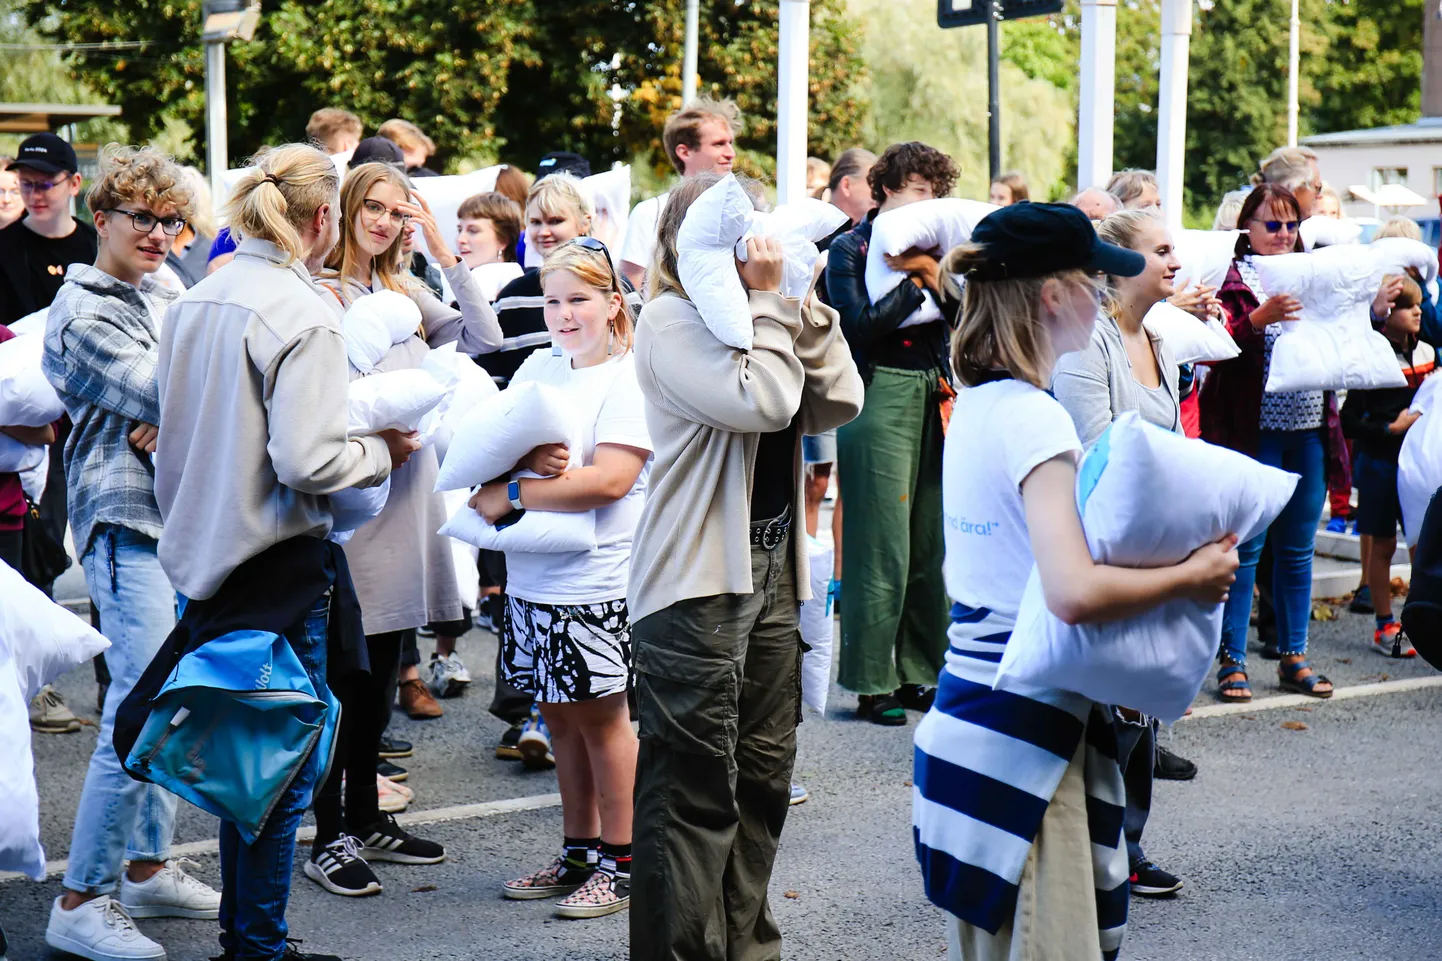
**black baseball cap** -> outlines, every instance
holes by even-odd
[[[394,142],[384,137],[374,136],[360,140],[347,166],[352,169],[364,163],[375,162],[386,163],[404,167],[404,160],[402,149]]]
[[[15,158],[9,165],[8,169],[27,168],[50,174],[60,173],[75,174],[78,170],[77,157],[71,145],[57,135],[50,133],[40,133],[27,138],[21,143]]]
[[[558,151],[545,154],[538,163],[536,180],[552,174],[564,172],[580,178],[589,177],[592,172],[589,162],[583,157],[577,153],[565,151]]]
[[[969,277],[984,280],[1016,279],[1041,276],[1069,269],[1098,271],[1109,275],[1127,277],[1139,275],[1145,268],[1145,257],[1141,254],[1100,240],[1091,222],[1082,211],[1068,204],[1022,203],[998,209],[986,217],[973,229],[970,241],[985,248],[987,261],[968,273]]]

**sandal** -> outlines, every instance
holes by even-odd
[[[1335,690],[1316,691],[1317,684],[1332,684],[1328,678],[1314,671],[1303,678],[1297,676],[1302,670],[1310,670],[1311,666],[1305,659],[1292,664],[1283,663],[1279,664],[1279,684],[1281,689],[1321,699],[1331,698]]]
[[[1219,699],[1225,703],[1243,703],[1250,702],[1253,697],[1245,666],[1237,663],[1224,663],[1217,675]],[[1227,680],[1225,679],[1240,676],[1240,680]],[[1231,694],[1235,691],[1241,693]]]

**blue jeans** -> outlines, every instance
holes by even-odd
[[[98,739],[89,764],[76,816],[64,886],[78,893],[94,895],[109,894],[116,890],[124,860],[162,861],[168,859],[178,798],[160,787],[134,780],[122,769],[112,742],[115,713],[175,626],[175,596],[156,556],[157,541],[127,528],[104,524],[97,526],[81,562],[90,596],[96,603],[104,636],[112,642],[105,659],[112,677],[102,712]]]
[[[1239,546],[1240,565],[1224,611],[1221,646],[1224,659],[1244,664],[1257,564],[1265,542],[1270,538],[1273,552],[1273,594],[1277,623],[1279,649],[1284,656],[1305,654],[1311,610],[1312,568],[1315,536],[1326,493],[1326,471],[1321,429],[1302,431],[1260,431],[1256,458],[1259,462],[1301,475],[1291,499],[1266,532]]]
[[[238,961],[278,961],[284,952],[287,929],[285,914],[291,885],[297,828],[316,786],[325,760],[313,754],[277,803],[259,838],[246,846],[234,824],[222,820],[219,831],[222,893],[219,915],[221,946],[226,955]],[[318,693],[324,691],[330,595],[328,591],[308,613],[303,632],[288,638]]]

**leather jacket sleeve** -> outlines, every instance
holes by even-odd
[[[866,249],[867,239],[857,232],[853,231],[834,240],[830,246],[825,278],[829,302],[839,314],[842,333],[853,348],[863,352],[896,330],[901,323],[924,302],[924,294],[914,283],[903,282],[875,303],[871,302],[865,283]]]

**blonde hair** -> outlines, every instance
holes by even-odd
[[[539,278],[543,288],[547,277],[559,272],[570,273],[584,283],[609,296],[613,295],[620,298],[620,310],[611,325],[618,341],[624,349],[630,349],[633,343],[634,322],[617,274],[606,252],[589,248],[573,242],[560,244],[547,258],[540,269]]]
[[[329,150],[332,141],[337,135],[350,134],[359,139],[363,131],[362,121],[355,113],[339,108],[327,107],[318,109],[312,113],[306,126],[306,135],[313,140],[318,141]]]
[[[527,213],[534,204],[546,216],[575,216],[582,235],[589,235],[592,225],[593,209],[580,180],[571,174],[561,173],[548,176],[536,182],[527,195],[525,207]]]
[[[1309,148],[1301,147],[1282,147],[1275,150],[1260,162],[1258,172],[1252,175],[1250,182],[1254,187],[1266,183],[1276,183],[1292,191],[1298,186],[1311,182],[1311,163],[1317,161],[1317,154]]]
[[[1152,226],[1165,226],[1165,220],[1152,208],[1135,208],[1120,211],[1107,217],[1096,226],[1096,234],[1102,241],[1131,250],[1138,251],[1143,231]],[[1105,279],[1106,287],[1106,306],[1111,316],[1116,316],[1119,305],[1116,275],[1107,275]]]
[[[172,206],[178,217],[190,222],[196,214],[195,200],[183,169],[166,155],[153,149],[133,147],[112,143],[103,150],[101,161],[101,174],[86,194],[86,205],[92,212],[113,209],[126,202],[141,201],[155,211]]]
[[[652,261],[647,270],[647,301],[651,300],[664,293],[670,293],[690,299],[680,280],[675,247],[677,235],[688,209],[701,194],[723,178],[715,172],[706,172],[683,178],[671,191],[658,219],[656,240]]]
[[[1140,198],[1148,186],[1159,190],[1157,178],[1152,171],[1137,169],[1128,169],[1116,173],[1109,182],[1106,189],[1120,199],[1125,207],[1129,207]]]
[[[194,201],[194,210],[188,221],[198,235],[213,238],[218,232],[212,195],[207,179],[195,166],[182,166],[183,179],[193,195]]]
[[[271,148],[253,159],[252,164],[240,177],[222,213],[237,240],[253,237],[274,243],[288,253],[286,265],[305,258],[308,252],[303,245],[303,230],[322,206],[337,204],[340,181],[335,165],[327,155],[309,144],[287,144]]]
[[[339,241],[326,258],[324,278],[337,280],[341,302],[348,305],[351,300],[346,290],[347,280],[352,277],[355,265],[363,257],[356,239],[357,222],[364,207],[366,196],[376,184],[384,182],[397,187],[409,199],[412,187],[405,176],[389,164],[369,163],[355,168],[347,177],[341,192],[340,205],[341,228]],[[403,251],[405,232],[402,228],[388,248],[373,258],[372,269],[384,288],[412,297],[420,285],[405,269]]]
[[[1211,229],[1215,231],[1228,231],[1236,229],[1243,204],[1251,191],[1248,189],[1232,191],[1225,194],[1217,209]]]
[[[1409,218],[1401,216],[1394,216],[1383,223],[1372,239],[1400,238],[1420,241],[1423,237],[1419,224]]]
[[[728,99],[718,101],[702,97],[694,100],[690,106],[671,115],[663,128],[662,138],[665,151],[678,173],[685,174],[684,164],[677,153],[677,146],[685,144],[692,152],[700,148],[700,127],[706,123],[719,120],[726,124],[733,136],[739,131],[741,124],[740,111],[736,104]]]
[[[402,148],[423,149],[427,158],[435,153],[437,144],[413,123],[399,118],[394,118],[384,122],[378,129],[376,134],[395,143]]]
[[[831,177],[832,165],[823,159],[809,155],[806,160],[806,182],[808,186],[815,182],[820,184],[809,196],[815,199],[825,199],[824,195],[829,188],[829,182]]]
[[[965,387],[986,381],[988,373],[1003,367],[1014,378],[1046,391],[1050,386],[1047,369],[1053,360],[1048,334],[1041,325],[1043,289],[1053,280],[1067,287],[1096,290],[1099,283],[1088,273],[1078,268],[1035,277],[993,280],[971,278],[960,281],[967,273],[990,262],[985,246],[965,243],[952,249],[943,259],[940,266],[945,294],[962,302],[960,318],[952,340],[951,361],[954,376]]]

